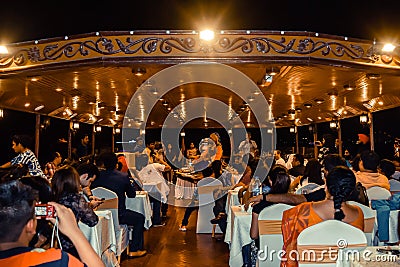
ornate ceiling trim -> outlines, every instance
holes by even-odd
[[[372,66],[389,67],[400,69],[400,60],[399,55],[381,55],[377,52],[379,46],[371,41],[355,39],[351,41],[342,37],[323,35],[305,32],[287,32],[283,34],[278,32],[258,32],[250,34],[240,34],[233,32],[218,34],[213,41],[204,41],[199,38],[199,34],[193,33],[137,33],[124,35],[118,32],[103,32],[90,35],[71,37],[63,39],[53,39],[9,45],[10,54],[0,56],[0,75],[13,71],[38,66],[44,66],[56,63],[73,63],[98,59],[106,61],[112,59],[128,59],[132,60],[139,59],[150,59],[166,60],[188,58],[204,59],[225,58],[229,60],[242,58],[259,60],[261,56],[267,60],[271,57],[275,60],[284,59],[292,59],[296,61],[313,60],[331,60]]]

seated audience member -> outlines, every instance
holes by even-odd
[[[323,185],[324,184],[324,180],[322,178],[322,173],[321,171],[322,167],[318,160],[316,159],[310,159],[307,163],[305,167],[304,174],[303,176],[298,176],[291,184],[290,188],[294,191],[299,185],[300,187],[310,183],[314,183],[319,185]]]
[[[226,219],[227,219],[227,215],[225,212],[226,203],[227,199],[227,194],[224,194],[223,196],[215,200],[215,204],[213,208],[213,212],[216,217],[209,221],[213,224],[218,224],[222,232],[225,233],[227,224]],[[248,161],[249,157],[249,154],[246,155],[245,154],[240,162],[234,165],[234,166],[242,176],[238,182],[230,188],[233,189],[240,186],[245,187],[249,185],[251,180],[252,175],[252,171],[250,167],[252,163]]]
[[[270,171],[267,177],[264,182],[268,183],[270,187],[269,193],[274,194],[282,194],[288,192],[291,181],[287,170],[284,166],[280,165],[275,165]],[[251,224],[250,233],[251,238],[255,240],[255,245],[259,250],[259,237],[258,218],[261,211],[265,208],[275,204],[275,203],[270,202],[263,200],[257,204],[253,206],[252,211],[252,220]],[[248,244],[246,249],[242,249],[243,253],[248,255],[244,257],[244,260],[250,263],[248,259],[252,259],[257,257],[250,257],[250,252],[251,250]],[[262,194],[265,196],[268,194]],[[255,253],[253,250],[251,253]]]
[[[286,255],[290,255],[290,251],[297,250],[297,236],[306,228],[326,220],[334,219],[345,222],[362,230],[364,229],[364,217],[363,212],[360,207],[347,204],[346,202],[354,189],[356,184],[356,179],[354,173],[346,167],[340,166],[331,170],[326,178],[326,199],[318,202],[306,202],[288,210],[284,211],[282,219],[282,230],[284,245],[283,249],[286,251]],[[286,257],[287,261],[282,260],[281,265],[286,266],[297,266],[297,262],[290,257]]]
[[[53,200],[58,203],[63,205],[71,209],[75,215],[76,219],[76,222],[80,221],[85,224],[91,227],[95,226],[98,222],[98,217],[88,203],[80,193],[80,184],[79,175],[75,169],[70,166],[66,166],[56,171],[51,182],[51,186],[53,195]],[[64,235],[60,235],[61,246],[63,250],[64,250],[78,258],[79,256],[77,251],[70,239]]]
[[[289,189],[290,183],[291,182],[287,170],[284,166],[280,165],[275,165],[270,171],[266,179],[267,179],[271,189],[268,194],[263,194],[264,198],[269,194],[280,194],[287,193]],[[258,239],[259,232],[258,231],[258,217],[260,212],[265,208],[276,203],[269,202],[264,199],[253,206],[252,211],[252,222],[250,232],[252,239]]]
[[[133,198],[136,196],[136,192],[127,174],[117,171],[117,156],[111,152],[104,152],[99,157],[100,161],[104,164],[105,170],[101,171],[99,175],[91,184],[91,189],[98,187],[104,187],[116,193],[118,197],[118,216],[120,224],[126,224],[133,227],[133,234],[129,246],[130,253],[127,255],[130,257],[137,257],[144,256],[148,251],[143,250],[144,244],[144,226],[145,218],[143,214],[127,209],[125,203],[126,197]]]
[[[23,164],[28,166],[30,176],[39,176],[46,177],[43,172],[37,159],[35,155],[29,148],[31,142],[31,138],[26,135],[14,135],[12,138],[12,147],[15,153],[19,154],[9,162],[3,164],[0,168],[8,168],[14,165]]]
[[[390,185],[388,179],[384,174],[378,173],[378,167],[380,160],[379,156],[375,152],[371,151],[363,151],[360,155],[360,160],[358,164],[360,170],[355,173],[357,181],[361,182],[362,185],[367,189],[376,186],[381,187],[387,190],[390,190]]]
[[[85,197],[88,201],[91,208],[94,209],[104,202],[99,198],[93,195],[90,188],[91,183],[99,176],[99,171],[96,165],[92,163],[88,163],[84,162],[86,163],[82,163],[76,167],[76,169],[79,175],[80,183],[82,190],[82,192]]]
[[[395,165],[392,160],[387,159],[383,159],[380,161],[377,171],[378,169],[378,172],[384,175],[389,179],[393,179],[392,176],[395,173],[396,169]]]
[[[305,171],[304,160],[304,156],[300,154],[295,154],[292,161],[292,168],[289,170],[289,174],[295,177],[302,176],[303,176]]]
[[[198,195],[197,188],[196,186],[191,203],[186,207],[183,219],[182,220],[180,227],[179,225],[179,230],[183,232],[186,232],[187,230],[186,226],[188,225],[190,216],[193,211],[199,208],[194,202],[198,201]],[[215,166],[208,167],[202,170],[202,173],[203,177],[208,177],[215,178],[215,172],[218,172],[218,168],[217,164],[212,164]]]
[[[291,205],[296,205],[300,204],[304,202],[316,201],[320,201],[326,198],[325,188],[322,186],[307,194],[296,194],[292,193],[280,194],[269,194],[265,196],[266,200],[270,202],[279,203],[283,203]],[[335,166],[346,166],[345,160],[337,154],[328,154],[324,159],[323,164],[325,177]],[[369,205],[365,198],[364,192],[353,192],[350,199],[365,205],[365,204]],[[258,203],[263,199],[263,195],[259,195],[251,198],[247,201],[246,206],[247,206],[251,203]]]
[[[45,166],[44,171],[43,171],[47,178],[47,179],[51,180],[55,172],[59,167],[59,166],[62,162],[62,157],[60,153],[58,152],[54,152],[52,155],[51,160]]]
[[[10,181],[0,185],[0,226],[2,230],[0,233],[0,266],[11,266],[26,267],[30,266],[67,267],[76,267],[80,266],[97,267],[104,267],[103,263],[78,227],[73,212],[64,206],[53,202],[48,203],[54,206],[58,219],[58,227],[62,233],[69,237],[76,248],[81,258],[82,262],[62,250],[53,248],[46,250],[33,248],[28,246],[29,242],[36,233],[36,220],[34,208],[37,199],[34,190],[29,186],[25,185],[18,181]],[[57,221],[53,218],[49,219],[53,224]]]
[[[279,150],[275,150],[274,153],[274,157],[275,163],[273,164],[277,165],[279,164],[285,166],[286,166],[286,162],[285,161],[281,156],[281,151]]]
[[[160,192],[154,193],[150,191],[150,199],[153,204],[153,226],[157,227],[158,226],[164,226],[161,219],[161,213],[166,217],[167,207],[167,198],[169,194],[170,189],[163,175],[163,172],[171,171],[171,167],[163,164],[157,163],[150,163],[141,170],[138,173],[139,178],[142,183],[157,183],[157,186],[160,186]]]

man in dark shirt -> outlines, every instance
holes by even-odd
[[[289,170],[289,174],[295,177],[304,175],[305,166],[304,165],[304,159],[303,155],[299,154],[295,154],[293,158],[292,165],[293,167]]]
[[[144,225],[145,217],[140,213],[127,209],[125,204],[126,196],[132,198],[136,197],[136,192],[127,174],[121,172],[116,170],[118,161],[115,153],[107,152],[98,156],[103,163],[106,170],[100,172],[99,177],[94,180],[91,185],[91,188],[102,187],[106,188],[114,192],[118,195],[118,215],[120,224],[126,224],[133,227],[133,237],[129,244],[130,252],[127,256],[134,257],[138,257],[143,256],[148,252],[143,249],[144,245]]]
[[[78,158],[84,157],[88,155],[88,151],[89,137],[86,133],[85,135],[83,135],[80,141],[80,142],[77,147],[77,154]]]

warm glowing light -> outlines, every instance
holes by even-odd
[[[215,35],[214,36],[214,32],[210,30],[202,30],[204,31],[200,31],[200,39],[207,41],[213,40]]]
[[[115,128],[115,133],[118,134],[122,131],[121,130],[120,128]]]
[[[96,132],[101,132],[102,128],[101,126],[96,126],[95,130],[96,128]]]
[[[388,43],[384,45],[382,49],[383,52],[393,52],[395,50],[396,46],[392,45],[394,44]]]
[[[180,136],[184,137],[185,136],[185,132],[181,132],[180,135]]]
[[[368,116],[364,114],[360,116],[360,123],[367,123],[368,121]]]
[[[73,129],[79,129],[79,122],[73,122]]]
[[[0,45],[0,54],[8,54],[9,52],[6,46],[2,45]]]

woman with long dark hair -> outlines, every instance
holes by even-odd
[[[80,192],[81,190],[80,181],[78,172],[72,166],[65,166],[54,173],[51,183],[53,197],[53,201],[61,204],[71,209],[76,217],[77,223],[80,221],[90,227],[95,226],[98,222],[98,218],[93,209],[89,207],[89,203],[84,198]],[[78,258],[79,258],[77,251],[69,238],[61,234],[60,233],[60,238],[62,249]]]
[[[288,210],[283,213],[282,222],[282,230],[284,242],[284,247],[287,256],[290,251],[297,249],[297,238],[301,231],[308,227],[326,220],[336,219],[344,222],[363,230],[364,226],[364,218],[362,210],[358,206],[354,206],[346,203],[350,196],[356,185],[356,178],[352,170],[343,166],[338,166],[328,173],[326,180],[326,199],[318,202],[306,202]],[[282,261],[284,266],[297,266],[297,262],[288,257],[286,261]]]
[[[324,181],[322,177],[322,166],[317,159],[309,159],[305,167],[304,174],[303,176],[299,176],[292,182],[290,186],[290,190],[293,191],[299,186],[303,186],[310,183],[314,183],[320,185],[324,185]]]

